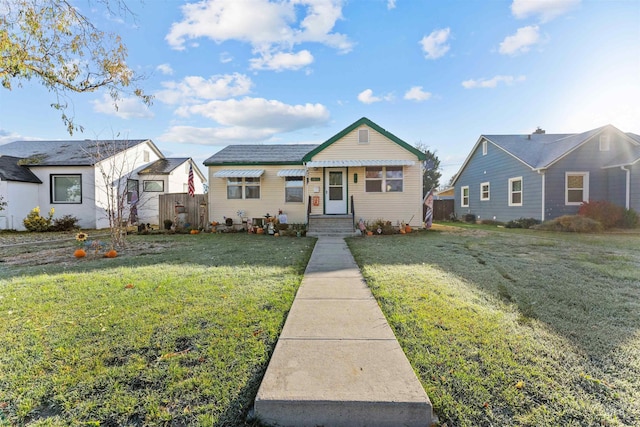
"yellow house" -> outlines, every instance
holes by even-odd
[[[306,223],[315,218],[338,218],[350,217],[354,226],[360,219],[370,222],[382,219],[398,226],[403,222],[414,227],[422,227],[422,161],[426,160],[423,153],[366,118],[362,118],[320,145],[299,144],[289,145],[236,145],[228,146],[205,161],[209,174],[209,219],[222,222],[224,217],[232,218],[236,224],[243,218],[252,220],[277,215],[279,211],[286,215],[288,223]]]

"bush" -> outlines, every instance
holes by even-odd
[[[476,218],[475,214],[469,213],[464,215],[464,221],[468,223],[474,223],[476,222]]]
[[[624,212],[621,224],[619,226],[622,228],[636,228],[640,222],[640,218],[637,212],[633,209],[625,209]]]
[[[601,223],[585,216],[577,215],[565,215],[532,227],[539,230],[548,231],[575,232],[598,232],[603,230],[603,227]]]
[[[24,226],[28,231],[35,232],[42,232],[49,231],[51,228],[52,219],[54,211],[53,207],[49,212],[48,218],[45,218],[40,215],[40,207],[34,207],[23,221]]]
[[[621,225],[625,214],[625,208],[606,201],[591,201],[582,203],[577,214],[594,220],[600,222],[605,229],[613,228]]]
[[[71,215],[64,215],[63,217],[54,219],[51,228],[52,231],[71,231],[75,230],[79,228],[78,223],[79,219]]]
[[[173,226],[173,221],[169,219],[165,219],[164,222],[164,229],[167,230],[171,230],[172,224]]]
[[[505,228],[517,228],[528,229],[540,224],[542,222],[534,218],[521,218],[514,220],[512,220],[506,223]]]
[[[498,226],[503,224],[502,222],[494,220],[486,219],[482,219],[484,220],[480,220],[480,224],[487,225],[493,225]]]
[[[375,234],[379,234],[390,235],[396,233],[396,229],[392,225],[391,221],[386,221],[382,219],[378,219],[370,225],[372,226],[368,227]],[[381,230],[381,233],[378,233],[377,229]]]

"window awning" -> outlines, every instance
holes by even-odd
[[[264,173],[264,169],[225,169],[214,173],[214,177],[219,178],[255,178],[259,177]]]
[[[411,160],[396,160],[390,159],[392,160],[331,160],[313,161],[307,162],[307,167],[354,167],[377,166],[412,166],[416,163]]]
[[[306,176],[306,170],[304,169],[283,169],[278,171],[277,176],[280,177],[302,177]]]

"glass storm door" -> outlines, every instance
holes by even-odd
[[[325,190],[325,214],[347,214],[346,176],[346,169],[325,169],[325,181],[326,185]]]

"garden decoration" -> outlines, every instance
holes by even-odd
[[[76,235],[76,241],[78,242],[78,246],[79,246],[74,252],[74,256],[77,258],[81,258],[86,256],[86,252],[83,247],[88,237],[89,236],[85,233],[81,232],[77,234]]]

